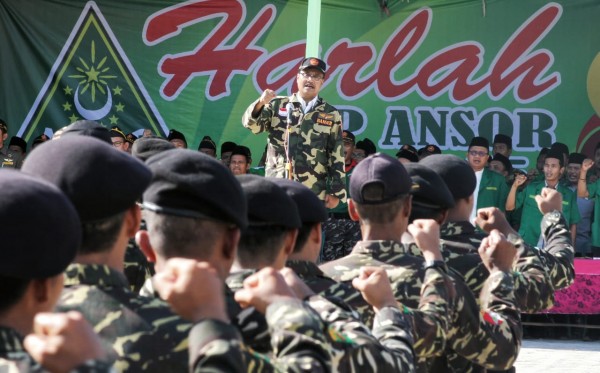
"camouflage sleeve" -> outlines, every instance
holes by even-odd
[[[536,249],[526,244],[520,236],[515,236],[509,235],[508,239],[517,247],[518,259],[514,267],[513,276],[515,291],[515,296],[521,312],[532,313],[541,311],[552,307],[554,302],[554,289],[546,270],[540,258],[536,253]]]
[[[253,134],[257,134],[269,130],[271,126],[272,117],[273,117],[272,100],[269,104],[265,105],[259,113],[257,117],[253,117],[252,113],[255,107],[259,100],[259,99],[250,104],[244,113],[242,119],[242,123],[244,127],[249,129]]]
[[[501,370],[509,369],[514,363],[519,352],[522,338],[522,331],[519,311],[517,307],[514,292],[514,282],[512,274],[503,272],[493,272],[483,286],[480,302],[481,310],[467,286],[462,287],[457,281],[456,317],[449,332],[448,340],[451,348],[460,355],[471,361],[488,369]]]
[[[89,360],[84,363],[78,366],[74,369],[70,371],[73,373],[108,373],[117,372],[111,365],[104,361],[98,360]]]
[[[325,325],[325,335],[329,335],[329,342],[333,359],[333,370],[343,372],[405,372],[414,371],[414,354],[412,348],[411,322],[409,317],[396,309],[387,308],[375,318],[375,324],[373,333],[360,321],[356,312],[346,305],[342,304],[337,305],[319,295],[314,295],[307,300],[308,305],[316,311]]]
[[[333,195],[340,199],[340,203],[346,203],[347,198],[346,185],[345,163],[344,152],[342,137],[342,130],[343,126],[340,113],[337,110],[333,112],[335,117],[333,127],[327,143],[328,159],[327,170],[329,183],[329,188],[328,193]]]
[[[414,349],[417,356],[421,359],[438,355],[445,350],[447,337],[447,332],[450,326],[450,316],[456,291],[448,275],[436,268],[431,268],[426,270],[421,288],[418,310],[412,310],[414,326]]]
[[[205,320],[193,326],[190,332],[189,337],[189,362],[191,371],[198,372],[245,372],[246,363],[244,357],[241,340],[241,337],[236,328],[229,324],[214,320]]]
[[[544,215],[541,224],[541,228],[545,243],[544,248],[537,251],[541,260],[544,265],[549,276],[554,289],[561,289],[567,287],[573,283],[575,275],[574,262],[574,249],[570,234],[569,227],[563,215],[559,211],[554,211]]]
[[[313,314],[300,300],[291,299],[275,302],[267,308],[266,317],[271,335],[272,350],[277,370],[285,372],[329,372],[331,368],[331,360],[330,353],[326,338],[323,333],[322,323]]]

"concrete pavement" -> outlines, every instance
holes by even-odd
[[[516,373],[600,373],[600,341],[593,341],[589,342],[576,340],[568,340],[528,339],[523,341],[523,345],[516,364]]]

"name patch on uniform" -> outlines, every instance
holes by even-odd
[[[497,190],[497,187],[489,186],[491,187],[486,187],[486,190]]]
[[[319,113],[316,120],[317,123],[322,125],[331,126],[333,125],[334,116],[333,114],[323,113]]]

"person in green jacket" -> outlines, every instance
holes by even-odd
[[[470,222],[474,220],[478,209],[486,207],[496,207],[504,211],[508,193],[508,189],[504,177],[487,168],[489,157],[489,141],[483,137],[474,137],[470,143],[467,155],[467,159],[469,164],[475,173],[477,181],[475,190],[473,195],[475,196],[474,207],[471,213]]]

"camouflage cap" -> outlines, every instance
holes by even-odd
[[[281,187],[286,193],[295,203],[299,213],[302,223],[315,223],[327,221],[327,211],[322,201],[318,198],[314,192],[304,185],[296,181],[282,178],[266,178]]]
[[[110,132],[111,137],[120,137],[125,140],[126,140],[126,136],[124,132],[117,126],[112,126]]]
[[[287,195],[285,191],[269,179],[256,175],[246,174],[237,176],[242,188],[247,202],[248,210],[248,221],[250,226],[278,226],[292,229],[296,228],[300,228],[302,224],[298,210],[293,200]]]
[[[141,161],[95,138],[88,136],[71,136],[48,142],[31,153],[23,164],[22,171],[40,177],[59,187],[69,198],[78,212],[82,222],[90,222],[105,219],[122,212],[134,205],[141,196],[151,178],[151,172]]]
[[[444,181],[452,194],[455,201],[459,199],[468,197],[472,195],[476,186],[476,177],[474,172],[470,165],[464,160],[454,155],[446,154],[439,154],[437,155],[432,155],[421,160],[419,163],[428,167],[438,174]]]
[[[347,130],[343,130],[342,134],[342,138],[343,142],[349,142],[353,144],[355,144],[355,136],[352,132]]]
[[[454,199],[446,184],[439,175],[430,168],[420,163],[407,163],[405,167],[412,180],[411,194],[413,195],[413,204],[417,204],[425,207],[437,209],[448,209],[455,205]]]
[[[388,155],[381,153],[377,153],[366,158],[355,167],[350,180],[350,185],[349,189],[351,198],[357,203],[366,204],[379,204],[389,202],[399,198],[409,193],[411,189],[411,180],[403,165],[394,158]],[[368,197],[364,195],[364,188],[373,184],[379,184],[382,188],[382,192],[380,196],[376,197]]]
[[[4,223],[0,233],[3,251],[3,258],[0,262],[0,274],[4,276],[23,279],[46,278],[57,275],[64,271],[73,259],[81,243],[81,226],[77,213],[69,200],[59,189],[47,182],[19,171],[3,169],[0,173],[0,219]],[[35,227],[35,234],[32,234],[32,227]]]
[[[147,159],[146,163],[152,172],[152,181],[143,195],[143,208],[158,213],[169,215],[203,219],[210,219],[233,224],[243,229],[247,226],[247,203],[239,182],[225,166],[214,158],[196,151],[184,149],[162,151]]]
[[[211,149],[215,151],[216,153],[216,145],[215,143],[210,136],[204,136],[201,141],[199,145],[198,150],[199,150],[203,148],[207,149]]]

